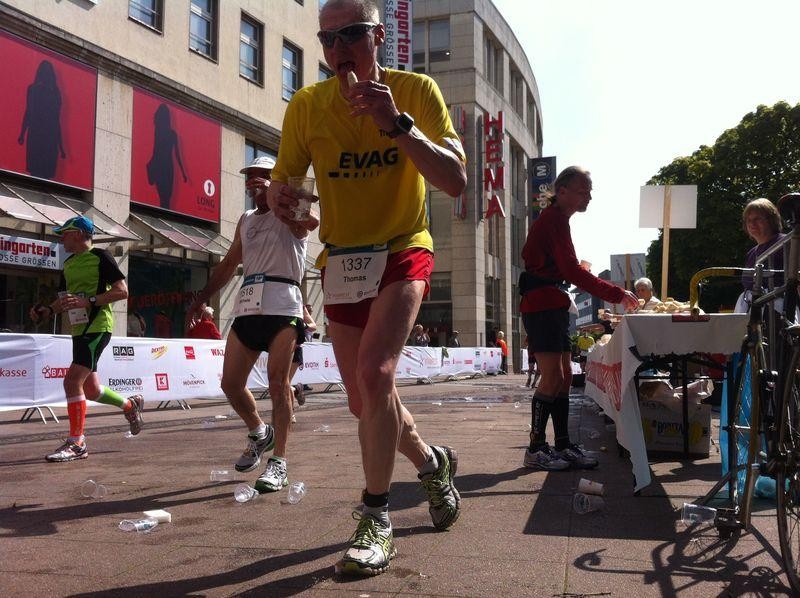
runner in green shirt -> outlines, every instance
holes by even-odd
[[[66,252],[73,254],[65,260],[58,298],[46,308],[55,313],[67,312],[71,328],[73,348],[73,359],[64,381],[70,425],[69,437],[55,452],[46,456],[46,460],[52,462],[72,461],[89,457],[84,434],[87,396],[94,401],[118,407],[123,410],[132,434],[138,434],[142,425],[143,396],[136,395],[127,399],[99,383],[97,364],[103,350],[110,340],[113,327],[111,303],[128,298],[128,290],[124,277],[109,251],[91,246],[94,227],[93,221],[84,216],[77,216],[67,220],[63,225],[54,228],[54,233],[60,235]],[[40,314],[32,309],[30,315],[37,322]]]

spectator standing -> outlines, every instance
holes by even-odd
[[[638,308],[638,299],[632,293],[599,278],[580,265],[576,257],[568,221],[575,213],[585,212],[591,199],[592,182],[589,171],[572,165],[561,172],[555,182],[551,205],[544,209],[529,231],[522,253],[526,268],[519,287],[523,295],[520,308],[524,324],[541,373],[541,379],[532,399],[530,444],[524,455],[524,466],[549,470],[562,470],[570,467],[591,468],[598,466],[598,460],[585,454],[581,448],[570,441],[568,429],[572,342],[569,335],[569,313],[573,302],[566,290],[569,282],[611,303],[622,303],[626,309]],[[546,442],[546,423],[552,413],[555,435],[555,450]]]
[[[496,343],[497,347],[501,349],[501,359],[500,374],[507,374],[507,370],[508,348],[504,335],[504,331],[498,331],[496,335]]]
[[[220,331],[213,320],[214,309],[204,303],[200,310],[200,320],[190,320],[187,337],[191,338],[202,339],[221,340],[222,338]]]

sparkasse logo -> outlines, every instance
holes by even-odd
[[[27,377],[27,369],[12,369],[0,368],[0,378],[6,378]]]

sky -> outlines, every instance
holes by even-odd
[[[709,145],[760,104],[771,105],[781,100],[794,104],[800,102],[800,51],[796,35],[800,20],[800,0],[764,0],[758,3],[735,0],[493,0],[525,50],[539,89],[543,126],[543,156],[556,156],[558,169],[577,163],[592,172],[594,192],[586,214],[577,214],[570,220],[577,257],[591,262],[595,274],[608,267],[610,254],[645,253],[659,230],[639,228],[639,188],[676,157],[689,155],[702,145]]]

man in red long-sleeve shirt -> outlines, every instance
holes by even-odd
[[[590,173],[581,167],[571,166],[560,173],[555,182],[552,203],[541,214],[530,229],[522,254],[526,269],[520,285],[523,296],[520,307],[525,328],[542,377],[533,397],[530,442],[524,460],[524,467],[557,470],[571,467],[592,468],[597,467],[597,460],[588,456],[576,445],[570,442],[568,431],[569,391],[571,384],[571,343],[569,335],[569,311],[572,301],[566,290],[569,282],[611,303],[622,303],[626,310],[637,308],[639,302],[634,294],[593,275],[579,265],[571,238],[569,219],[577,212],[585,212],[591,199],[592,183]],[[555,436],[555,451],[547,444],[545,432],[547,421],[552,414]]]

